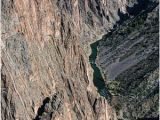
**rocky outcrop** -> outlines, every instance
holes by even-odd
[[[93,83],[93,71],[90,65],[88,58],[91,51],[89,44],[99,39],[104,34],[105,34],[113,28],[117,21],[120,21],[122,16],[128,13],[127,5],[131,8],[138,0],[131,1],[121,0],[117,1],[111,0],[2,0],[2,67],[1,72],[2,82],[1,86],[2,90],[1,92],[2,98],[2,120],[31,120],[35,119],[46,120],[100,120],[117,120],[115,109],[109,105],[105,98],[99,95]]]
[[[58,113],[59,115],[62,111],[61,108],[62,110],[63,100],[63,95],[62,95],[63,93],[58,92],[56,93],[52,96],[51,97],[51,98],[48,97],[44,99],[43,104],[38,110],[37,112],[37,116],[36,116],[35,120],[46,120],[55,119]]]

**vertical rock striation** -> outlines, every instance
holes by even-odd
[[[110,0],[105,1],[89,0],[2,0],[2,43],[3,41],[2,50],[2,67],[1,71],[2,81],[1,90],[2,98],[2,120],[13,120],[50,119],[74,120],[76,119],[81,120],[108,119],[115,115],[107,113],[113,113],[111,108],[108,112],[104,111],[108,109],[109,106],[104,98],[99,97],[93,84],[92,79],[92,70],[88,61],[86,54],[88,44],[99,37],[113,27],[113,25],[119,18],[117,12],[119,8],[124,12],[126,1],[115,2]],[[53,109],[52,103],[57,104],[53,102],[52,98],[56,93],[61,93],[63,97],[60,98],[62,102],[60,109]]]
[[[126,0],[117,0],[119,1],[111,0],[2,0],[2,54],[1,83],[2,107],[2,120],[117,120],[116,113],[113,106],[112,108],[104,97],[100,97],[93,83],[93,71],[89,63],[88,56],[90,52],[89,44],[95,41],[112,29],[115,24],[120,21],[122,16],[124,15],[128,16],[128,9],[127,5],[131,6],[139,0],[128,1]]]

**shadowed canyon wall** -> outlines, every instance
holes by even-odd
[[[127,20],[127,21],[105,36],[103,38],[99,43],[97,47],[98,50],[97,55],[97,62],[103,72],[105,80],[104,80],[108,90],[112,96],[112,106],[115,106],[118,119],[127,119],[131,120],[140,119],[145,119],[145,120],[149,119],[158,120],[159,112],[158,114],[159,92],[159,76],[158,72],[159,64],[158,60],[159,58],[159,17],[158,19],[159,13],[159,9],[158,2],[152,2],[147,5],[144,11],[142,11],[134,17]]]

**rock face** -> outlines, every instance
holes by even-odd
[[[61,111],[63,104],[63,97],[62,93],[59,92],[57,93],[52,96],[51,97],[51,98],[48,97],[44,99],[43,104],[38,110],[37,113],[38,113],[35,119],[36,120],[42,119],[41,120],[45,119],[49,120],[51,119],[55,119],[58,112],[58,116],[61,112],[62,114],[62,109]]]
[[[93,72],[88,59],[90,51],[89,44],[99,39],[102,35],[107,33],[118,21],[123,22],[122,17],[128,18],[127,14],[133,12],[132,7],[134,4],[139,2],[139,0],[117,0],[119,1],[111,0],[2,0],[2,50],[1,87],[2,103],[1,101],[2,109],[2,120],[117,120],[117,117],[115,107],[111,106],[105,98],[99,95],[96,88],[93,83]],[[155,84],[152,80],[157,75],[156,71],[157,65],[155,64],[154,68],[148,73],[152,72],[154,74],[147,74],[145,81],[150,81],[150,83]],[[157,50],[156,45],[148,43],[146,43],[146,47],[151,47],[155,46],[155,50]],[[150,60],[149,54],[144,50],[143,55],[148,54],[147,57]],[[149,53],[155,51],[149,48]],[[138,39],[137,42],[142,42],[143,40]],[[152,101],[153,97],[146,99]],[[154,33],[154,29],[148,29]],[[157,56],[153,54],[155,60]],[[149,17],[147,20],[152,21]],[[150,15],[152,20],[152,12]],[[142,103],[148,104],[146,101]],[[155,97],[155,102],[158,97]],[[148,68],[146,64],[146,69]],[[157,115],[155,111],[155,116]],[[142,115],[137,115],[141,117]]]
[[[117,13],[118,9],[125,12],[126,1],[121,1],[117,2],[109,0],[105,1],[89,0],[2,0],[2,67],[1,71],[2,81],[1,88],[2,86],[2,120],[18,120],[45,119],[77,120],[88,120],[107,119],[111,118],[114,119],[114,113],[104,98],[99,96],[96,89],[93,84],[92,70],[88,61],[84,48],[91,42],[107,32],[119,18]],[[60,98],[62,102],[61,109],[56,108],[55,110],[50,104],[54,103],[51,97],[60,92],[64,96]],[[46,112],[46,105],[49,109],[53,109]]]
[[[117,114],[119,119],[128,119],[132,120],[139,119],[148,119],[146,118],[154,119],[158,119],[158,104],[159,98],[158,100],[159,90],[158,70],[159,64],[158,65],[159,53],[159,31],[158,14],[159,8],[158,10],[158,5],[156,2],[149,5],[145,10],[141,12],[135,17],[126,21],[123,25],[121,25],[112,32],[107,35],[103,37],[103,40],[99,41],[98,50],[98,57],[97,61],[103,72],[105,77],[105,81],[106,85],[113,96],[112,102],[112,106],[116,107]]]

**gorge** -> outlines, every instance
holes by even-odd
[[[159,31],[159,17],[159,0],[2,0],[2,17],[1,21],[2,25],[1,38],[2,36],[1,71],[1,108],[2,120],[143,120],[152,119],[158,120],[159,115],[158,111],[159,91],[158,69],[159,47],[158,35]]]

